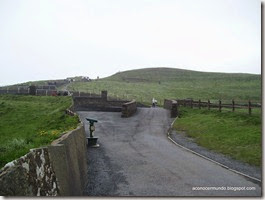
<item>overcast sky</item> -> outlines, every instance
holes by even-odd
[[[72,0],[0,0],[0,85],[4,85],[33,80],[53,79],[79,75],[88,76],[92,78],[109,76],[117,72],[131,69],[151,67],[170,67],[202,71],[221,72],[236,72],[261,74],[261,49],[260,8],[261,2],[257,0]]]

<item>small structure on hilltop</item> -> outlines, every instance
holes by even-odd
[[[75,79],[73,78],[67,78],[66,81],[67,79],[68,83],[75,82]]]
[[[84,82],[90,82],[92,80],[90,78],[86,76],[82,76],[81,81]]]

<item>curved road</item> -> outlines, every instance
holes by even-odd
[[[83,121],[86,117],[97,119],[95,136],[99,137],[100,148],[88,148],[88,160],[89,164],[88,175],[88,184],[86,190],[86,194],[90,196],[261,196],[261,190],[260,186],[241,176],[211,162],[186,151],[181,148],[176,146],[167,139],[167,131],[173,119],[169,118],[169,112],[161,108],[138,108],[137,114],[130,118],[121,118],[121,113],[101,112],[77,112]],[[88,131],[88,123],[85,121],[85,126]]]

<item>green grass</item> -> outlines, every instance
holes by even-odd
[[[78,117],[76,116],[72,117],[65,114],[65,109],[69,108],[72,102],[71,97],[33,96],[5,95],[0,95],[0,161],[0,167],[3,167],[6,163],[18,158],[28,152],[30,148],[35,148],[47,145],[60,136],[65,131],[76,128],[78,121]]]
[[[230,103],[233,98],[236,103],[245,103],[250,100],[254,103],[261,102],[261,75],[237,73],[214,73],[168,68],[149,68],[143,69],[120,72],[109,77],[89,82],[73,82],[68,85],[68,90],[97,93],[103,90],[107,90],[109,96],[116,97],[129,100],[134,99],[145,104],[150,105],[153,97],[157,99],[160,106],[163,105],[164,99],[177,99],[192,98],[195,100],[201,99],[203,101],[210,99],[212,103],[220,99],[225,103]],[[182,118],[178,120],[175,125],[177,129],[185,129],[188,135],[195,138],[200,145],[231,156],[236,159],[256,165],[260,167],[261,153],[261,124],[260,109],[254,109],[251,118],[247,113],[246,109],[238,110],[234,113],[228,112],[219,113],[218,111],[196,110],[188,110],[186,109],[182,111]],[[40,126],[46,123],[44,119],[44,122],[30,125],[35,135],[41,134],[42,129],[46,135],[45,128],[47,125]],[[43,112],[50,112],[61,113],[56,111],[57,106],[52,110],[43,109]],[[48,127],[54,123],[50,117],[47,118]],[[12,128],[17,129],[8,133],[19,132],[19,124]],[[20,140],[13,141],[15,146],[24,143]],[[35,112],[30,117],[36,121],[42,117],[34,119]],[[54,126],[46,130],[55,130]],[[39,137],[45,140],[51,140],[45,137]],[[36,82],[36,84],[43,84],[43,82]],[[0,132],[4,129],[0,125]],[[16,124],[15,120],[11,123]],[[0,107],[0,113],[2,108]],[[13,137],[17,139],[21,138]]]
[[[102,90],[107,90],[110,96],[117,96],[120,98],[135,99],[146,104],[151,104],[151,100],[154,96],[158,101],[159,105],[162,105],[165,98],[173,99],[180,98],[178,99],[186,98],[218,100],[219,99],[230,101],[234,98],[236,102],[245,102],[250,99],[254,102],[261,102],[261,75],[245,74],[213,73],[201,72],[186,70],[166,68],[153,68],[151,69],[144,69],[121,72],[109,77],[89,82],[74,82],[69,85],[67,89],[78,91],[99,93]]]
[[[174,128],[178,131],[184,131],[190,137],[194,138],[197,144],[204,147],[229,156],[235,159],[257,166],[261,166],[262,145],[261,138],[261,131],[262,126],[260,109],[253,110],[253,115],[249,116],[247,112],[224,112],[220,113],[219,111],[215,110],[208,111],[207,109],[201,109],[203,110],[186,108],[180,107],[180,118],[175,121]]]

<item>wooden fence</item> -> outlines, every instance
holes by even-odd
[[[177,99],[178,105],[186,107],[191,107],[189,108],[198,107],[199,109],[203,108],[207,108],[209,110],[212,108],[217,108],[221,113],[223,107],[224,108],[230,108],[234,113],[235,109],[247,109],[250,116],[253,108],[261,108],[261,104],[259,103],[253,103],[250,101],[246,102],[248,103],[240,104],[236,104],[234,100],[231,101],[231,104],[227,103],[222,103],[221,99],[220,101],[219,99],[218,103],[213,103],[209,100],[206,102],[200,100],[196,101],[192,99],[182,99],[184,100]]]

